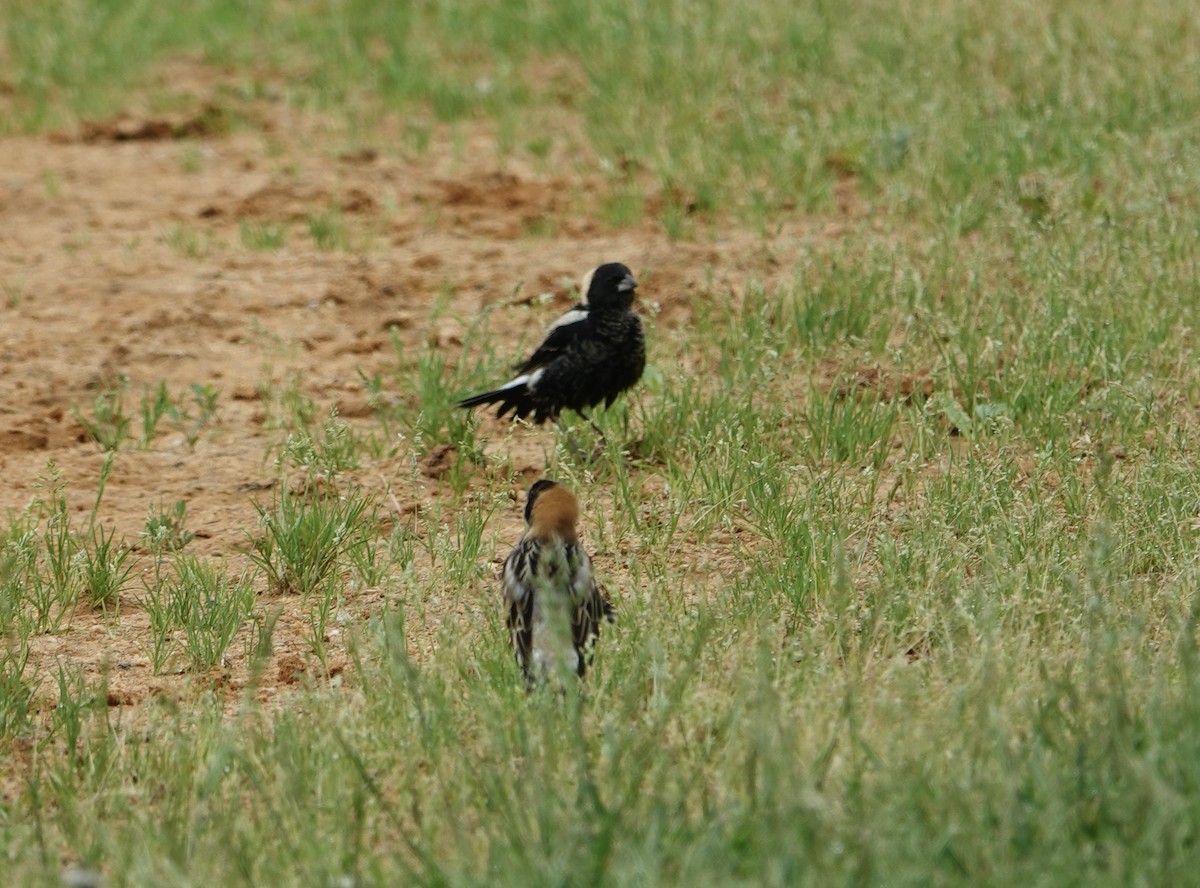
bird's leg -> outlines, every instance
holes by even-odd
[[[555,421],[566,440],[571,453],[578,462],[587,462],[582,451],[575,441],[573,436],[563,423],[561,415],[555,416]]]
[[[599,445],[602,450],[607,444],[607,439],[605,434],[601,428],[590,418],[588,418],[588,422],[596,433],[599,439]]]
[[[589,423],[598,437],[598,441],[594,447],[589,461],[594,461],[607,448],[607,437],[601,428],[597,425],[593,419],[582,413],[581,414]]]

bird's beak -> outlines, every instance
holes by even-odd
[[[636,289],[638,285],[636,280],[631,275],[627,274],[618,285],[617,290],[620,292],[628,292]]]

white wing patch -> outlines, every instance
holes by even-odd
[[[586,309],[575,308],[568,311],[549,326],[547,334],[551,333],[556,329],[586,320],[589,315]]]
[[[497,391],[505,391],[526,385],[530,377],[530,374],[524,374],[515,378],[504,385]]]
[[[522,387],[532,391],[543,373],[543,368],[537,370],[528,374],[523,374],[511,380],[496,391],[503,392]]]

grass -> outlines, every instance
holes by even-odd
[[[176,225],[160,237],[161,241],[182,255],[192,259],[202,259],[208,256],[214,247],[211,233],[199,231],[190,227]]]
[[[121,376],[113,382],[99,389],[89,411],[75,404],[71,411],[89,437],[104,451],[112,452],[131,444],[141,449],[150,449],[160,432],[160,424],[165,417],[180,432],[189,449],[193,450],[212,424],[217,408],[219,392],[213,385],[194,383],[190,386],[190,398],[182,394],[172,398],[166,380],[161,380],[153,390],[145,386],[138,408],[141,419],[141,434],[134,440],[130,439],[134,420],[126,403],[129,386],[128,378]]]
[[[192,668],[198,670],[210,669],[223,664],[225,655],[238,632],[254,613],[255,594],[249,574],[233,576],[208,560],[181,555],[174,564],[175,579],[167,582],[169,622],[182,630],[184,652]]]
[[[243,221],[240,226],[240,238],[244,247],[253,250],[276,250],[283,247],[287,236],[286,225],[268,222],[255,222]]]
[[[344,495],[313,490],[308,496],[284,486],[272,507],[256,504],[262,530],[252,541],[251,559],[265,574],[272,592],[308,595],[320,594],[328,598],[327,585],[342,558],[348,553],[365,545],[370,535],[369,502],[357,491]]]
[[[336,206],[330,206],[327,210],[317,213],[312,213],[307,216],[306,221],[310,235],[318,249],[329,250],[347,247],[347,236],[340,208]]]
[[[382,108],[406,118],[401,150],[420,157],[437,127],[482,118],[550,171],[564,145],[605,178],[596,218],[617,229],[654,217],[666,236],[687,240],[772,230],[811,211],[833,216],[846,181],[865,210],[838,218],[842,234],[789,246],[777,275],[695,293],[688,325],[653,324],[647,377],[633,395],[597,416],[611,447],[587,466],[548,442],[547,471],[581,492],[586,542],[619,608],[583,692],[526,696],[510,652],[487,559],[513,540],[523,468],[454,399],[503,373],[512,349],[488,339],[488,314],[469,319],[456,352],[394,338],[394,372],[362,377],[375,416],[343,420],[311,400],[299,375],[262,374],[262,425],[277,492],[247,534],[247,573],[191,548],[185,505],[150,511],[141,541],[126,541],[101,521],[103,483],[135,446],[152,447],[166,419],[190,444],[218,435],[216,389],[145,388],[139,410],[124,380],[75,413],[108,458],[91,512],[80,524],[52,467],[35,502],[0,533],[0,754],[0,856],[14,883],[56,885],[64,859],[105,873],[106,884],[338,885],[1187,884],[1194,880],[1200,822],[1200,710],[1196,298],[1198,29],[1182,0],[1118,4],[726,4],[430,3],[385,13],[368,4],[249,5],[209,0],[167,14],[152,5],[14,3],[2,18],[0,78],[14,85],[9,130],[37,131],[117,109],[154,84],[153,62],[187,51],[253,79],[281,72],[288,103],[340,112],[357,139],[377,139],[369,122]],[[154,672],[185,666],[197,679],[182,696],[156,695],[123,719],[98,680],[70,665],[39,671],[30,655],[41,634],[66,632],[80,607],[98,605],[115,627],[131,619],[133,576]],[[287,598],[303,599],[302,651],[320,665],[275,708],[214,684],[232,660],[265,663]],[[308,235],[320,250],[353,249],[332,205],[307,218]],[[211,242],[183,227],[164,236],[185,257],[202,258]],[[246,248],[285,249],[281,228],[242,227]],[[439,446],[452,447],[446,474],[434,482],[421,469]],[[423,328],[454,308],[451,291],[433,296]],[[387,606],[359,620],[366,589],[381,589]],[[383,507],[392,492],[421,501],[415,512]]]
[[[350,121],[352,138],[373,142],[375,123],[389,111],[413,134],[439,123],[491,120],[499,133],[542,133],[538,140],[500,139],[540,161],[546,137],[579,147],[610,183],[604,216],[617,225],[636,217],[642,197],[659,195],[664,226],[683,234],[687,215],[734,204],[761,221],[789,209],[824,212],[834,206],[837,175],[855,174],[872,203],[971,230],[1012,204],[1040,218],[1052,218],[1071,204],[1103,212],[1138,197],[1132,178],[1172,178],[1167,158],[1191,155],[1186,133],[1198,98],[1193,34],[1184,0],[1147,0],[1086,16],[1079,5],[1050,9],[1028,2],[1006,5],[944,2],[901,9],[881,2],[858,3],[853,10],[769,0],[730,4],[706,3],[696,10],[611,0],[600,3],[432,3],[397,14],[363,1],[309,4],[303,11],[209,0],[167,14],[147,4],[114,11],[93,3],[78,8],[10,0],[1,37],[7,51],[4,75],[17,97],[8,130],[51,128],[121,109],[131,88],[152,88],[159,104],[187,102],[186,93],[155,79],[155,62],[185,52],[247,73],[221,100],[279,90],[270,75],[284,75],[283,99],[299,106],[335,109]],[[336,222],[325,213],[310,220],[313,237],[324,250],[341,243]],[[419,154],[428,140],[410,140]]]

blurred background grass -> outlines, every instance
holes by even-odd
[[[344,116],[355,138],[371,142],[382,119],[399,120],[419,129],[438,121],[489,120],[504,150],[540,154],[562,138],[584,142],[580,158],[617,178],[643,168],[663,193],[696,209],[736,208],[764,215],[783,209],[827,210],[837,175],[858,175],[873,203],[891,213],[955,218],[962,227],[976,226],[998,200],[1023,201],[1035,212],[1051,190],[1071,203],[1127,203],[1193,187],[1196,152],[1193,130],[1200,99],[1200,38],[1192,4],[1170,0],[1094,4],[1021,2],[835,3],[764,0],[664,2],[432,2],[384,4],[360,0],[260,3],[202,0],[187,4],[6,0],[0,7],[3,132],[30,132],[67,126],[80,117],[108,115],[127,106],[131,90],[170,104],[173,84],[155,78],[156,63],[182,53],[237,72],[241,90]]]

